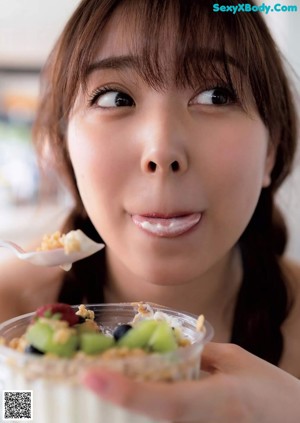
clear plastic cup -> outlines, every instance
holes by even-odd
[[[205,332],[196,332],[197,316],[180,312],[161,306],[150,304],[153,311],[163,312],[175,319],[179,322],[183,333],[192,344],[168,353],[153,353],[140,356],[127,356],[123,358],[102,359],[100,355],[95,357],[82,356],[69,359],[32,355],[18,352],[6,346],[0,346],[0,389],[9,391],[18,390],[31,390],[33,395],[33,423],[81,423],[85,421],[92,423],[154,423],[153,419],[134,414],[102,400],[81,385],[80,380],[82,374],[88,367],[93,366],[103,367],[122,372],[130,377],[140,380],[164,381],[191,380],[199,378],[201,353],[205,344],[210,341],[213,335],[213,330],[210,324],[205,322]],[[115,304],[93,304],[85,306],[95,312],[95,321],[108,332],[112,332],[116,325],[130,322],[136,314],[136,307],[129,303],[119,303]],[[24,333],[34,313],[30,313],[12,319],[0,324],[0,336],[9,341],[14,338],[19,337]]]

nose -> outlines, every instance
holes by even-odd
[[[187,148],[186,132],[187,130],[181,118],[177,119],[176,116],[169,111],[169,113],[151,113],[148,117],[144,116],[143,123],[142,139],[143,145],[143,151],[141,159],[141,167],[143,172],[149,174],[182,174],[186,172],[189,164]]]
[[[176,160],[172,161],[169,165],[169,162],[166,162],[166,166],[157,158],[158,159],[152,158],[155,160],[148,160],[144,167],[145,170],[150,173],[154,173],[159,171],[163,171],[165,170],[176,173],[183,170],[183,168],[182,164],[180,164],[178,160]]]

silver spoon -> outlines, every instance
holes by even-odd
[[[49,266],[47,267],[60,266],[66,271],[70,269],[73,263],[89,256],[101,250],[106,245],[99,243],[97,243],[88,237],[80,230],[75,230],[76,236],[80,243],[80,250],[68,253],[66,253],[63,247],[44,251],[36,251],[26,252],[19,246],[13,242],[0,240],[0,246],[8,249],[14,253],[19,259],[26,261],[38,266]]]

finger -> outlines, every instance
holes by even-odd
[[[186,381],[170,383],[162,382],[141,382],[130,379],[119,373],[104,370],[94,369],[85,374],[83,380],[83,384],[100,396],[105,399],[134,412],[142,414],[155,419],[180,422],[195,422],[199,423],[211,421],[216,404],[222,402],[224,398],[219,398],[220,394],[223,396],[227,389],[216,389],[217,384],[212,384],[211,380],[219,376],[213,376],[201,381]]]

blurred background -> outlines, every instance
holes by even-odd
[[[48,168],[42,173],[39,169],[31,141],[31,126],[35,115],[39,86],[39,73],[54,43],[68,18],[80,0],[0,0],[0,239],[8,239],[16,242],[25,247],[36,239],[59,228],[71,205],[71,198]],[[299,106],[300,76],[300,5],[297,0],[282,0],[281,5],[298,5],[298,12],[274,12],[264,16],[288,64],[288,71],[294,84]],[[288,251],[290,257],[300,259],[300,155],[299,150],[293,174],[278,193],[277,201],[286,215],[291,235]],[[0,250],[0,260],[8,254],[4,250]],[[265,0],[265,4],[275,5],[276,1]]]
[[[71,199],[51,170],[44,168],[42,173],[39,168],[31,141],[31,128],[35,115],[39,90],[39,73],[57,38],[69,17],[78,4],[80,0],[0,0],[0,239],[8,239],[20,244],[24,248],[40,238],[46,233],[51,233],[60,227],[71,205]],[[1,248],[0,253],[0,260],[11,254]]]

